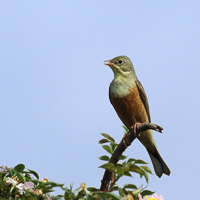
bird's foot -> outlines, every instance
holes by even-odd
[[[137,133],[138,127],[141,123],[140,122],[136,122],[131,128],[132,129],[128,131],[124,136],[122,140],[125,147],[127,148],[128,146],[126,144],[125,139],[131,132],[131,130],[135,130],[133,132],[135,137],[139,136],[138,135]]]
[[[138,125],[142,124],[140,122],[136,122],[131,128],[131,131],[133,128],[134,132],[133,130],[134,133],[134,135],[136,138],[138,134],[137,133]]]

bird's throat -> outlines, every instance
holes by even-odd
[[[129,79],[130,78],[116,77],[115,77],[111,83],[110,86],[109,90],[110,94],[117,98],[123,97],[127,95],[131,92],[130,89],[135,85],[135,81],[137,81],[133,78]]]

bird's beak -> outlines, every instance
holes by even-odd
[[[114,64],[113,65],[112,60],[108,60],[104,61],[104,64],[109,66],[113,66]],[[106,63],[105,64],[105,62],[106,62]]]

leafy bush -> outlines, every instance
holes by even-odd
[[[109,183],[107,192],[104,193],[100,191],[100,189],[92,187],[87,187],[86,183],[82,183],[79,188],[73,190],[72,185],[68,188],[61,184],[49,181],[47,178],[40,180],[39,175],[34,171],[29,169],[25,169],[25,164],[19,164],[13,168],[9,168],[6,166],[0,166],[0,200],[7,200],[15,199],[24,200],[64,200],[104,200],[108,199],[117,200],[125,199],[130,200],[163,200],[164,198],[145,188],[139,187],[133,184],[126,184],[121,187],[116,183],[124,176],[128,176],[131,177],[133,173],[139,174],[140,178],[144,178],[148,185],[149,178],[148,174],[153,174],[145,161],[138,159],[130,158],[128,159],[126,155],[122,155],[119,162],[115,165],[111,163],[105,163],[99,167],[112,172],[112,181]],[[110,155],[112,155],[118,145],[112,137],[108,134],[102,133],[103,138],[99,142],[104,150]],[[55,196],[51,195],[51,192],[55,190],[56,186],[63,190],[63,194]],[[110,160],[110,156],[104,155],[98,159],[108,162]],[[151,198],[146,195],[153,195]]]

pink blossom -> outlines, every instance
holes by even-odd
[[[164,200],[164,197],[160,195],[160,197],[158,194],[154,193],[151,198],[154,198],[158,200]]]
[[[7,166],[4,165],[0,167],[1,168],[1,172],[2,172],[6,171],[7,167]]]
[[[140,193],[138,195],[139,200],[147,200],[145,196],[143,199]]]
[[[34,183],[30,181],[24,183],[25,189],[34,188]]]
[[[164,197],[162,196],[160,196],[155,193],[150,197],[146,196],[142,198],[141,194],[138,194],[139,200],[164,200]]]
[[[34,188],[34,183],[29,181],[28,182],[22,183],[20,183],[17,185],[16,186],[19,190],[21,193],[22,191],[23,190]]]

